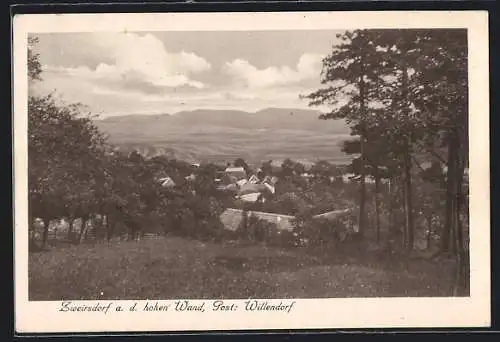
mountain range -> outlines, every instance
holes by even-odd
[[[352,138],[349,134],[349,129],[343,120],[319,120],[320,112],[309,109],[281,108],[267,108],[254,113],[236,110],[200,109],[169,114],[138,114],[114,116],[96,120],[96,125],[105,133],[109,134],[109,141],[124,150],[136,149],[148,154],[168,154],[169,156],[194,162],[206,161],[217,162],[229,162],[239,157],[244,158],[248,163],[258,164],[265,160],[282,160],[288,157],[306,163],[312,163],[323,158],[334,162],[345,162],[350,158],[342,153],[339,146],[341,141]]]

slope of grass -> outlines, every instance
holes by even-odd
[[[29,300],[158,299],[188,298],[193,299],[218,298],[234,299],[253,298],[284,298],[404,296],[448,296],[449,284],[446,269],[432,269],[425,264],[413,266],[411,272],[404,269],[395,270],[374,264],[368,264],[346,259],[327,260],[300,250],[285,250],[271,247],[205,243],[178,238],[166,238],[158,240],[77,246],[63,248],[59,247],[47,252],[30,254],[29,263]]]

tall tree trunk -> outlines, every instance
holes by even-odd
[[[450,244],[450,249],[452,257],[457,255],[457,249],[456,238],[457,240],[456,231],[456,223],[457,225],[456,218],[456,214],[455,216],[457,205],[455,195],[453,195],[453,197],[451,207],[452,214],[451,221]]]
[[[406,210],[405,218],[407,229],[407,246],[409,250],[413,250],[414,238],[413,206],[412,199],[412,191],[411,170],[412,166],[411,159],[411,130],[404,138],[404,153],[403,157],[404,175],[404,183],[405,195],[404,199]],[[402,63],[402,85],[401,89],[402,91],[401,95],[402,95],[401,101],[406,104],[403,108],[403,113],[405,116],[410,114],[411,109],[408,100],[409,86],[408,67],[406,62],[403,58]]]
[[[455,239],[457,263],[456,286],[456,295],[463,295],[467,287],[467,266],[469,261],[466,256],[463,237],[463,229],[461,217],[461,213],[463,204],[463,193],[462,188],[463,184],[464,162],[460,157],[460,153],[457,153],[456,164],[455,194],[455,203],[456,201],[454,217],[455,215]],[[457,135],[457,147],[460,151],[460,142]]]
[[[106,216],[106,231],[107,239],[108,243],[109,243],[113,235],[114,225],[113,227],[114,221],[112,215],[108,214]]]
[[[396,228],[395,218],[393,198],[393,193],[397,193],[394,191],[395,183],[395,179],[391,178],[389,179],[388,192],[388,200],[389,220],[389,225],[391,237],[392,238],[394,234],[394,232]]]
[[[407,216],[408,208],[408,204],[406,200],[406,193],[407,191],[404,179],[403,177],[401,180],[402,199],[400,200],[403,202],[403,206],[404,222],[402,233],[402,246],[405,247],[407,246],[408,230],[408,214]]]
[[[405,204],[406,209],[407,235],[408,249],[412,251],[414,244],[414,229],[413,214],[412,191],[411,168],[411,158],[408,145],[405,153],[404,160],[404,164],[405,179],[404,177],[405,185]]]
[[[28,227],[29,239],[30,245],[34,245],[35,241],[35,228],[34,223],[35,219],[33,213],[31,209],[31,205],[29,205],[28,208]]]
[[[48,239],[49,228],[50,222],[50,218],[47,217],[43,218],[44,226],[44,228],[42,238],[42,244],[41,248],[44,249],[47,243]]]
[[[361,178],[360,200],[359,221],[359,233],[362,239],[364,237],[366,226],[365,216],[366,188],[366,178],[365,162],[366,158],[365,153],[365,136],[366,138],[365,125],[364,120],[366,116],[366,109],[365,105],[366,99],[365,82],[364,78],[365,74],[364,65],[364,57],[362,54],[360,57],[360,65],[359,88],[360,113],[362,118],[361,125],[360,148],[360,160],[361,168],[360,172]]]
[[[30,238],[31,238],[32,234],[32,231],[34,227],[34,219],[33,215],[32,206],[31,202],[28,202],[28,230]]]
[[[444,254],[450,251],[451,234],[452,234],[453,224],[454,188],[455,174],[455,164],[454,160],[456,159],[456,147],[454,141],[451,136],[449,133],[448,140],[447,170],[446,181],[446,195],[445,218],[445,223],[443,231],[441,238],[441,250]]]
[[[380,205],[379,200],[380,186],[380,179],[378,169],[378,165],[374,166],[375,187],[375,191],[374,202],[375,206],[376,222],[376,240],[378,244],[380,241]]]
[[[69,218],[68,216],[68,225],[69,223],[68,230],[68,235],[67,237],[69,241],[72,241],[73,239],[74,222],[75,220],[74,218],[70,216]]]
[[[87,216],[83,216],[80,230],[77,243],[80,244],[82,240],[83,234],[87,229],[87,225],[89,217]]]
[[[426,216],[427,228],[426,245],[426,249],[428,249],[429,250],[431,246],[431,240],[433,231],[432,228],[432,215],[428,214]]]
[[[95,228],[94,226],[95,238],[96,242],[100,240],[101,240],[103,227],[103,223],[104,217],[102,213],[102,211],[100,211],[99,217],[98,219],[96,215]]]
[[[83,240],[86,241],[88,240],[88,233],[89,229],[92,229],[92,227],[88,227],[90,228],[86,228],[84,234]]]
[[[366,202],[366,177],[365,173],[364,152],[364,136],[361,136],[361,171],[360,198],[359,221],[359,233],[362,238],[364,238],[366,227],[366,208],[365,210]]]

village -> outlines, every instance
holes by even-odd
[[[228,208],[220,215],[220,219],[223,224],[225,229],[233,231],[237,230],[241,223],[243,211],[242,207],[253,208],[244,204],[263,204],[269,199],[277,195],[276,189],[279,185],[280,178],[275,175],[265,175],[260,167],[254,172],[247,173],[244,166],[236,166],[228,164],[224,171],[219,171],[214,181],[218,190],[232,193],[234,200],[234,208]],[[293,222],[295,216],[281,213],[257,211],[258,210],[250,210],[247,215],[254,215],[260,219],[265,220],[275,225],[280,230],[293,231],[294,227]],[[313,215],[313,218],[322,219],[335,219],[339,214],[343,214],[352,210],[352,208],[344,208],[342,209],[332,210]],[[176,184],[170,176],[159,178],[160,186],[168,188],[175,187]],[[308,172],[303,172],[298,175],[305,183],[310,183],[314,179],[315,175]],[[342,183],[350,183],[355,175],[351,173],[344,173],[340,178]],[[282,168],[281,163],[271,163],[274,174],[279,174]],[[191,175],[185,177],[186,180],[193,181],[197,178],[193,172]],[[329,183],[335,182],[337,177],[329,175],[328,179]],[[366,183],[374,183],[373,178],[367,177]],[[200,163],[193,163],[193,167],[199,167]]]
[[[346,198],[346,189],[350,189],[350,197],[356,198],[360,179],[356,174],[350,172],[348,165],[334,165],[324,161],[320,161],[307,167],[298,162],[289,160],[264,162],[262,165],[270,168],[264,171],[261,166],[252,170],[241,158],[224,166],[218,165],[219,169],[211,181],[218,192],[228,195],[230,200],[218,217],[223,228],[228,231],[235,232],[241,228],[242,221],[251,217],[267,222],[279,231],[284,231],[295,234],[297,215],[305,211],[311,212],[311,220],[334,223],[341,217],[349,216],[353,219],[357,214],[355,203]],[[92,241],[97,238],[96,220],[101,225],[106,224],[106,218],[96,213],[95,220],[89,220],[82,226],[81,219],[76,219],[71,230],[80,232],[77,242]],[[70,225],[64,217],[63,219],[49,223],[48,240],[68,239]],[[161,189],[187,191],[192,187],[179,186],[179,178],[172,177],[164,173],[155,180]],[[183,185],[193,183],[197,180],[197,175],[206,164],[200,163],[190,163],[191,172],[184,177]],[[164,234],[148,227],[142,227],[140,233],[133,238],[138,241],[142,239],[158,239]],[[40,239],[44,224],[40,219],[36,219],[33,239]],[[355,219],[343,222],[350,225],[339,230],[357,232],[359,228]],[[386,191],[391,191],[391,180],[383,178],[379,181]],[[368,187],[374,186],[375,180],[373,176],[365,175],[365,182]],[[418,167],[422,170],[431,169],[431,163],[424,162]],[[128,240],[130,237],[124,229],[124,234],[117,236],[118,240]],[[292,168],[297,168],[287,174],[284,168]],[[425,249],[425,244],[416,242]],[[446,166],[441,173],[446,174]],[[156,208],[161,211],[169,208]],[[468,168],[464,174],[468,177]],[[237,166],[243,162],[244,166]],[[192,194],[197,193],[191,189]]]
[[[307,171],[294,175],[294,181],[289,177],[280,177],[283,173],[283,162],[269,161],[271,168],[266,174],[260,167],[253,171],[249,167],[235,166],[230,163],[222,170],[216,172],[213,184],[218,192],[228,194],[230,199],[229,204],[218,217],[224,229],[234,232],[238,230],[241,225],[244,215],[248,217],[253,216],[268,222],[279,231],[293,232],[295,228],[296,213],[299,209],[290,211],[275,208],[265,204],[288,200],[298,207],[302,199],[297,194],[298,190],[306,191],[305,187],[311,187],[318,178],[318,174],[313,173],[313,166]],[[97,213],[94,220],[88,220],[84,225],[80,219],[73,220],[72,229],[67,219],[54,220],[49,223],[48,240],[66,240],[71,234],[70,230],[76,232],[80,232],[79,237],[74,237],[79,243],[96,240],[98,234],[96,224],[106,225],[106,218]],[[323,220],[334,220],[340,215],[352,212],[352,207],[345,207],[328,210],[319,207],[332,207],[323,201],[317,208],[312,204],[302,205],[316,212],[311,218]],[[336,182],[342,184],[351,184],[355,175],[351,173],[344,173],[337,176],[329,176],[320,182],[325,188],[320,192],[324,192],[328,185]],[[164,175],[156,180],[160,187],[167,190],[179,188],[186,192],[190,187],[181,186],[170,175]],[[199,163],[191,163],[192,172],[184,178],[185,184],[194,183],[197,179],[197,173],[203,165]],[[164,234],[150,231],[149,227],[144,227],[142,234],[134,236],[136,240],[159,238]],[[34,225],[35,229],[31,233],[34,239],[40,239],[44,225],[41,219],[37,218]],[[297,181],[302,183],[303,188],[289,189],[286,185]],[[130,238],[126,232],[119,240],[126,240]],[[365,182],[370,183],[374,182],[373,178],[367,177]],[[328,164],[330,168],[335,167],[323,161],[321,163]],[[289,164],[295,162],[288,160]],[[351,227],[356,231],[357,227]],[[157,208],[160,210],[168,208]],[[192,195],[196,192],[192,190]]]

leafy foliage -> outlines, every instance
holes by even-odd
[[[333,109],[319,118],[326,119],[343,119],[351,126],[352,134],[360,138],[345,143],[343,150],[347,153],[361,155],[354,159],[350,169],[361,178],[360,207],[360,219],[364,219],[366,200],[365,174],[372,174],[375,178],[375,203],[378,239],[380,226],[380,180],[387,177],[393,185],[401,184],[404,213],[403,243],[411,250],[414,246],[415,226],[415,214],[426,212],[428,218],[432,216],[428,208],[438,205],[444,213],[445,223],[442,229],[442,250],[446,251],[450,245],[451,232],[455,230],[455,243],[459,265],[463,265],[463,221],[460,212],[465,200],[463,185],[464,171],[467,165],[467,110],[467,39],[466,30],[453,29],[443,30],[412,29],[408,30],[360,30],[348,31],[337,36],[341,41],[323,61],[321,83],[326,86],[308,95],[311,106],[328,104]],[[437,159],[447,165],[445,202],[438,203],[430,194],[432,189],[441,188],[444,182],[437,177],[430,183],[430,173],[435,172],[435,168],[421,175],[428,180],[424,184],[414,170],[419,164],[414,158],[425,154],[429,160]],[[395,193],[386,197],[389,204],[389,213],[394,224],[396,217],[391,197],[399,195]],[[448,156],[446,161],[439,155],[438,148],[447,148]],[[418,204],[413,205],[416,197]]]

